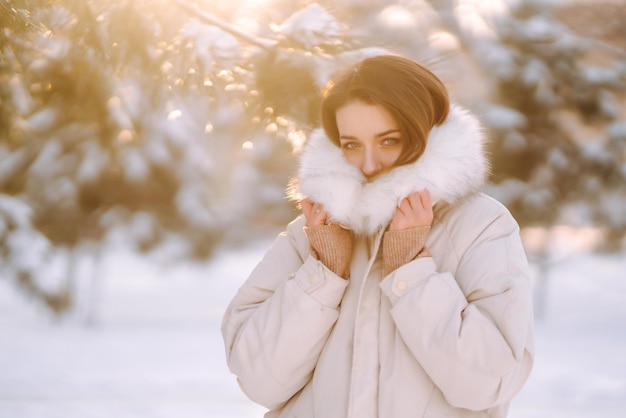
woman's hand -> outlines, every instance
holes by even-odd
[[[314,226],[325,225],[328,215],[321,204],[316,203],[309,199],[305,197],[301,202],[302,211],[305,217],[306,221],[305,226],[310,227]]]
[[[402,200],[399,206],[396,210],[389,227],[389,231],[397,231],[422,226],[430,226],[433,220],[433,212],[429,190],[425,189],[420,192],[414,192],[406,198]]]

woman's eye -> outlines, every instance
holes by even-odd
[[[344,142],[346,143],[342,143],[341,146],[343,149],[352,150],[358,148],[358,143],[354,142]]]
[[[400,140],[396,138],[386,138],[381,142],[386,146],[392,146],[396,145],[400,143]]]

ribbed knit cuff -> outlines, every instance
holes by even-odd
[[[311,254],[337,275],[345,279],[349,278],[352,253],[352,244],[353,236],[351,231],[333,223],[329,225],[322,225],[304,228],[306,234],[309,240],[311,248]]]
[[[430,225],[417,227],[403,230],[385,232],[383,239],[382,253],[383,265],[383,275],[385,276],[405,264],[419,257],[431,256],[425,245],[426,240],[430,231]]]

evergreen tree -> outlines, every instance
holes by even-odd
[[[623,49],[606,48],[601,66],[594,57],[601,44],[576,34],[558,20],[550,3],[537,0],[484,2],[452,0],[396,2],[342,0],[316,3],[275,0],[262,9],[250,3],[170,0],[2,0],[0,6],[0,195],[14,210],[0,210],[3,225],[0,252],[8,267],[20,264],[10,237],[18,229],[40,246],[40,262],[31,262],[29,292],[52,306],[71,306],[71,256],[66,279],[65,303],[54,302],[40,290],[65,287],[46,284],[46,275],[38,271],[59,248],[71,253],[90,242],[97,246],[119,233],[144,252],[177,237],[187,246],[180,257],[207,258],[219,242],[248,239],[252,227],[263,221],[282,225],[296,214],[282,191],[294,169],[294,156],[317,121],[317,92],[337,69],[375,53],[400,52],[426,63],[448,83],[455,99],[481,113],[491,138],[494,164],[491,193],[510,207],[522,226],[550,226],[556,222],[591,222],[606,226],[615,249],[626,233],[624,147],[626,129],[623,120],[626,65]],[[480,94],[464,94],[455,76],[472,70],[471,83],[484,86]]]
[[[626,230],[626,190],[623,186],[626,180],[624,146],[624,101],[626,97],[626,51],[613,48],[594,39],[582,37],[556,18],[556,10],[545,1],[521,1],[507,13],[492,18],[489,22],[495,36],[490,39],[470,39],[468,46],[487,77],[492,89],[487,102],[477,106],[484,114],[493,142],[491,149],[494,165],[492,192],[509,207],[522,225],[548,227],[557,222],[601,226],[608,232],[606,245],[620,249]]]

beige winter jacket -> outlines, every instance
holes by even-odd
[[[254,401],[270,409],[266,417],[330,418],[505,417],[510,401],[526,381],[533,364],[533,333],[531,294],[527,261],[520,242],[518,226],[504,206],[477,191],[483,184],[488,169],[482,148],[483,138],[475,118],[454,106],[446,125],[432,130],[426,152],[414,165],[397,168],[371,183],[364,183],[360,173],[343,161],[337,148],[319,134],[312,136],[302,157],[298,191],[323,204],[334,220],[356,231],[349,281],[342,279],[310,255],[309,243],[303,230],[304,218],[298,218],[281,234],[231,302],[222,325],[228,364],[244,391]],[[432,256],[417,258],[382,278],[380,251],[382,236],[400,198],[428,186],[435,201],[433,225],[426,244]],[[368,202],[378,202],[374,207],[366,207]]]

